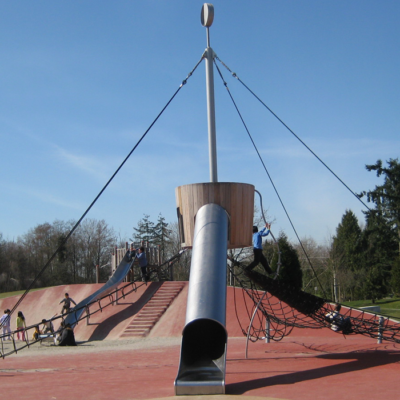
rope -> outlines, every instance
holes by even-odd
[[[279,275],[279,273],[281,265],[281,252],[280,250],[278,241],[277,241],[272,232],[270,228],[270,233],[277,247],[278,251],[278,257],[277,268],[274,279],[276,279]],[[263,219],[265,224],[267,224],[266,218],[265,218],[263,206],[262,201],[262,196],[260,192],[256,190],[254,191],[259,195],[260,199],[260,205],[262,216]]]
[[[323,287],[321,284],[313,267],[310,259],[295,228],[293,223],[281,198],[265,164],[258,149],[240,112],[224,78],[218,66],[214,60],[214,62],[225,87],[226,87],[228,93],[239,116],[249,137],[258,156],[270,181],[277,196],[283,209],[294,232],[302,249],[315,276],[319,284],[322,289],[324,296],[327,297]]]
[[[271,322],[270,340],[278,341],[290,334],[294,327],[314,329],[328,328],[340,334],[347,335],[360,334],[374,339],[390,341],[396,343],[400,343],[400,323],[387,317],[365,312],[364,310],[348,307],[346,311],[340,314],[339,321],[334,324],[331,316],[335,311],[335,304],[308,293],[290,287],[263,275],[253,271],[246,274],[235,274],[234,269],[230,266],[231,272],[243,290],[243,296],[247,295],[251,302],[252,307],[260,302],[260,288],[268,293],[260,304],[259,309],[261,315],[258,319],[258,326],[251,328],[251,340],[256,341],[264,338],[267,334],[263,325],[262,316]],[[251,317],[248,302],[244,298],[244,302],[249,322]],[[239,319],[238,313],[236,313],[240,328],[242,323]],[[236,303],[236,295],[233,299]],[[242,327],[242,333],[246,334]],[[240,262],[235,264],[240,266]]]
[[[299,137],[296,133],[263,102],[244,82],[238,77],[236,73],[232,72],[230,68],[224,63],[215,55],[215,57],[232,75],[235,78],[260,102],[289,132],[310,152],[311,152],[318,161],[345,187],[359,201],[370,211],[372,210],[361,200],[360,196],[355,193],[321,158]]]
[[[66,243],[70,237],[75,231],[91,209],[109,185],[136,149],[172,101],[176,96],[181,89],[186,83],[203,59],[203,56],[197,63],[187,76],[182,82],[179,87],[168,101],[132,149],[117,169],[92,202],[74,226],[67,235],[61,242],[56,250],[46,263],[41,270],[30,284],[18,301],[12,309],[10,315],[14,312],[21,303],[40,277],[48,267],[53,260]]]

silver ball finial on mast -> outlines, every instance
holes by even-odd
[[[201,14],[201,24],[205,27],[207,28],[207,47],[210,47],[209,28],[212,24],[214,19],[214,7],[212,4],[208,3],[204,3],[202,7]]]
[[[201,24],[207,28],[207,47],[204,55],[206,62],[206,77],[207,99],[208,127],[209,149],[210,180],[210,182],[218,182],[217,169],[216,133],[215,114],[214,87],[213,69],[214,53],[210,46],[209,27],[212,25],[214,17],[214,5],[205,2],[201,11]]]
[[[204,27],[209,27],[212,25],[214,17],[214,7],[212,4],[208,3],[204,3],[203,7],[202,5],[201,16],[201,22]]]

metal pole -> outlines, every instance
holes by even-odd
[[[266,319],[266,330],[265,343],[270,343],[270,321],[267,317]]]
[[[174,263],[173,263],[171,264],[170,265],[169,269],[170,271],[170,281],[174,281]]]
[[[378,337],[377,343],[380,344],[382,343],[382,337],[383,329],[384,317],[380,316],[379,319]]]
[[[212,48],[208,47],[206,51],[206,75],[207,97],[208,130],[209,148],[210,181],[211,182],[218,182],[217,165],[216,138],[215,110],[214,87],[213,67],[214,53]]]
[[[202,11],[202,24],[206,27],[207,39],[207,47],[205,51],[206,78],[207,98],[208,129],[209,149],[210,180],[210,182],[218,182],[217,163],[216,138],[215,109],[214,88],[213,65],[215,55],[213,50],[210,46],[210,39],[209,28],[213,22],[214,10],[212,4],[204,4]]]
[[[337,285],[336,276],[336,272],[334,272],[334,277],[333,275],[334,281],[334,297],[336,304],[338,301]]]

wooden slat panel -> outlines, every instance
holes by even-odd
[[[194,221],[197,212],[203,205],[213,203],[218,204],[226,210],[230,217],[230,235],[229,248],[251,246],[251,237],[254,208],[254,186],[249,184],[235,183],[200,183],[198,184],[186,185],[176,188],[176,197],[177,205],[183,217],[183,221],[185,236],[185,241],[182,246],[187,247],[191,247],[193,243]]]

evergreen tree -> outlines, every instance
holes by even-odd
[[[390,272],[393,262],[398,258],[397,249],[397,243],[394,230],[387,223],[378,212],[366,212],[366,227],[363,233],[364,252],[363,253],[364,263],[367,268],[370,268],[374,266],[379,265],[388,272]]]
[[[285,282],[289,287],[299,291],[302,287],[302,272],[300,263],[297,252],[288,240],[287,236],[281,232],[277,240],[281,254],[281,266],[279,272],[278,280]],[[270,266],[272,270],[276,272],[278,265],[278,252],[273,250],[274,243],[269,242],[264,242],[264,251],[268,254],[274,253]]]
[[[362,234],[357,218],[351,210],[346,210],[341,222],[336,229],[336,234],[333,238],[331,253],[331,258],[340,258],[342,267],[352,271],[356,271],[362,267],[361,257],[362,241],[361,242]]]
[[[375,208],[365,212],[367,224],[363,236],[365,247],[364,257],[367,270],[367,280],[365,292],[371,298],[371,294],[381,290],[382,295],[386,294],[387,288],[391,282],[392,267],[394,266],[399,258],[400,238],[400,165],[397,159],[390,159],[385,167],[380,159],[373,165],[366,165],[367,171],[376,171],[377,177],[383,177],[384,181],[382,185],[377,185],[374,190],[364,191],[359,195],[361,197],[366,196],[368,202],[374,203]],[[377,282],[376,287],[372,290],[372,282]],[[378,298],[374,293],[374,297]]]
[[[144,214],[144,216],[138,223],[137,228],[133,228],[134,230],[133,241],[138,242],[148,242],[149,244],[153,244],[156,236],[155,231],[155,227],[154,223],[150,220],[150,215]]]
[[[398,258],[394,263],[392,267],[391,282],[390,280],[391,287],[393,291],[397,296],[400,295],[400,258]]]
[[[362,255],[366,273],[365,276],[367,280],[366,284],[367,288],[363,290],[364,297],[371,298],[373,292],[373,297],[380,298],[387,293],[390,285],[392,270],[392,266],[398,257],[397,250],[397,242],[395,236],[395,232],[379,213],[374,211],[366,213],[366,227],[363,233],[363,240],[364,246]],[[377,281],[377,286],[373,289],[371,288],[372,282]],[[380,290],[382,291],[380,296],[374,294]],[[375,270],[379,268],[379,273]]]
[[[170,240],[171,230],[167,228],[169,224],[165,222],[165,218],[163,217],[161,213],[160,213],[158,217],[157,223],[154,227],[154,235],[153,244],[158,245],[160,246],[160,250],[162,255],[166,254],[166,250],[169,242]]]
[[[372,165],[366,165],[366,169],[369,171],[376,171],[378,177],[383,176],[384,178],[384,184],[376,186],[374,190],[364,191],[359,195],[361,197],[366,196],[368,201],[375,203],[375,210],[365,212],[367,218],[374,214],[378,217],[383,219],[394,232],[399,251],[400,247],[400,165],[397,159],[389,159],[387,167],[383,167],[381,159]]]
[[[387,294],[386,286],[384,281],[384,277],[381,270],[378,266],[374,266],[369,270],[365,284],[364,295],[366,299],[371,299],[373,304],[377,300],[381,299],[385,295]]]

